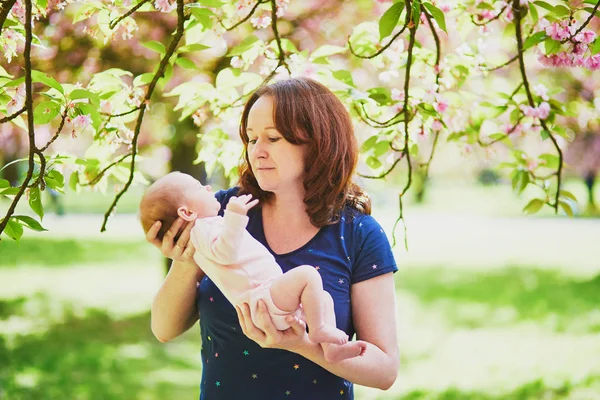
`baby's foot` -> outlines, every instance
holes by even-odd
[[[345,359],[351,358],[359,356],[363,356],[365,352],[367,347],[367,343],[363,341],[352,341],[342,345],[333,345],[327,344],[323,345],[325,358],[329,362],[335,363]]]
[[[309,326],[309,337],[312,342],[317,343],[329,343],[338,345],[342,345],[348,343],[348,337],[346,333],[332,326],[323,324],[321,327],[314,329]]]

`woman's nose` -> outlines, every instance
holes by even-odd
[[[253,155],[257,158],[266,158],[268,154],[265,147],[265,143],[263,141],[259,140],[255,143],[253,150]]]

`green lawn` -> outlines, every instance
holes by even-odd
[[[483,400],[518,399],[600,399],[600,259],[598,251],[600,220],[538,217],[519,218],[511,211],[509,216],[490,212],[486,205],[470,214],[463,207],[454,208],[435,197],[428,207],[414,206],[406,209],[410,252],[399,245],[394,249],[400,270],[396,275],[398,312],[402,362],[400,376],[393,388],[386,392],[358,387],[356,399],[404,400],[408,399]],[[197,398],[200,373],[198,326],[173,342],[163,345],[154,339],[149,328],[149,304],[163,277],[163,263],[157,251],[144,242],[134,217],[114,218],[105,234],[98,233],[101,216],[93,216],[94,226],[86,226],[80,216],[52,220],[52,225],[64,228],[36,235],[26,235],[19,244],[6,240],[0,241],[0,399],[160,400]],[[393,198],[375,197],[375,215],[389,234],[397,213]],[[498,205],[506,201],[499,188],[493,196]]]

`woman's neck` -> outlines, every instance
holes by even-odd
[[[306,211],[306,206],[303,197],[298,193],[288,193],[284,194],[275,194],[269,204],[265,204],[263,207],[266,214],[265,216],[273,222],[280,223],[286,223],[296,227],[312,225],[310,222],[310,218]]]

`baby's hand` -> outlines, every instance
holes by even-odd
[[[258,199],[252,200],[252,195],[248,194],[249,195],[243,195],[238,197],[232,196],[229,201],[226,208],[228,210],[242,215],[246,215],[249,209],[250,209],[258,203]]]

